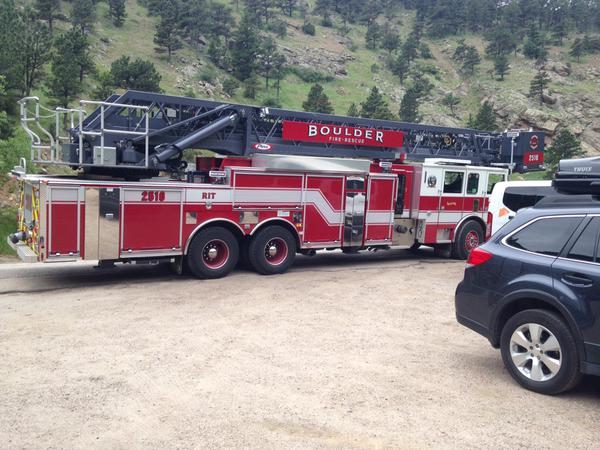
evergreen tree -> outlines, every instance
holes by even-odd
[[[531,59],[540,60],[546,60],[548,53],[544,37],[536,28],[532,27],[528,34],[523,47],[523,54],[527,57]]]
[[[245,13],[242,18],[237,29],[234,33],[232,41],[231,58],[233,73],[238,80],[243,81],[252,76],[256,69],[256,61],[260,43],[258,34],[250,16]]]
[[[488,43],[485,49],[485,53],[487,57],[493,59],[501,55],[506,55],[514,51],[517,47],[517,36],[509,30],[507,24],[500,24],[485,34],[485,38]]]
[[[109,16],[112,20],[114,25],[118,27],[122,26],[125,20],[126,16],[126,5],[125,0],[108,0],[109,6]]]
[[[376,22],[372,22],[367,28],[365,36],[365,44],[366,48],[372,50],[376,50],[379,46],[381,38],[381,28]]]
[[[244,80],[244,97],[251,99],[256,99],[256,94],[259,88],[259,81],[256,74],[252,74]]]
[[[476,116],[473,128],[484,131],[496,131],[497,127],[495,115],[492,106],[489,102],[485,101],[481,106]]]
[[[227,58],[226,47],[220,37],[214,37],[209,40],[209,44],[207,50],[207,55],[211,62],[216,66],[224,69],[228,67]]]
[[[397,50],[400,45],[400,36],[395,32],[391,30],[387,30],[384,34],[382,40],[382,47],[386,50],[391,54],[393,51]]]
[[[95,71],[95,65],[92,57],[90,54],[90,45],[86,34],[77,30],[72,30],[69,34],[69,36],[72,41],[71,43],[76,64],[78,65],[79,81],[83,82],[84,75]]]
[[[402,47],[402,54],[403,56],[409,64],[418,57],[419,43],[417,39],[414,35],[410,35],[404,43]]]
[[[21,92],[23,89],[23,62],[21,56],[23,49],[23,41],[21,37],[23,30],[23,23],[16,7],[14,0],[0,0],[0,73],[4,78],[5,88],[10,96],[16,91]]]
[[[23,33],[21,37],[22,47],[22,52],[20,58],[22,64],[23,76],[23,80],[21,94],[25,96],[29,96],[32,89],[43,76],[44,74],[43,68],[50,59],[51,40],[50,37],[49,27],[44,24],[38,22],[36,12],[30,7],[26,7],[21,14],[23,26]]]
[[[347,116],[354,117],[359,117],[360,115],[357,105],[353,102],[350,106],[346,114]]]
[[[228,78],[223,81],[223,89],[224,93],[231,97],[235,95],[235,93],[239,87],[239,83],[236,79],[232,78]]]
[[[365,102],[361,103],[360,117],[388,120],[394,120],[395,118],[383,96],[380,92],[378,88],[374,86],[371,90],[370,93]]]
[[[509,73],[509,64],[507,56],[504,54],[499,54],[494,59],[494,72],[499,76],[501,81],[503,81],[505,76]]]
[[[276,94],[276,98],[279,102],[280,95],[281,81],[284,77],[286,72],[286,60],[285,56],[280,53],[276,53],[275,57],[273,59],[273,68],[272,75],[275,80]]]
[[[574,41],[569,52],[570,56],[577,58],[577,60],[579,63],[581,57],[584,52],[584,43],[582,39],[578,37]]]
[[[35,0],[35,7],[38,12],[39,18],[48,22],[49,31],[51,35],[53,30],[53,25],[54,19],[60,10],[60,0]]]
[[[462,70],[465,74],[469,75],[473,75],[477,70],[478,65],[481,63],[481,59],[479,53],[475,47],[468,46],[462,65]]]
[[[329,114],[333,114],[334,110],[327,95],[325,94],[322,86],[317,83],[312,86],[308,94],[307,100],[303,102],[302,106],[305,111]]]
[[[67,107],[69,102],[77,96],[82,91],[82,85],[79,76],[79,66],[77,62],[77,55],[73,45],[74,39],[74,34],[79,34],[79,30],[72,30],[58,36],[55,41],[55,51],[53,54],[51,62],[51,75],[48,81],[48,85],[50,94],[57,102],[60,106]]]
[[[94,0],[73,0],[71,11],[71,21],[74,27],[78,28],[82,32],[86,32],[91,30],[96,20],[96,4]]]
[[[453,94],[453,93],[449,93],[443,98],[442,102],[444,105],[449,107],[453,116],[455,115],[455,112],[454,108],[460,104],[460,98]]]
[[[545,163],[547,167],[547,173],[552,176],[556,171],[557,166],[561,159],[571,159],[585,156],[585,152],[582,150],[580,142],[576,138],[569,130],[563,129],[557,134],[552,143],[545,151]]]
[[[176,4],[174,1],[169,1],[161,13],[161,17],[154,36],[154,43],[156,44],[155,51],[161,53],[167,52],[167,60],[170,61],[172,53],[183,47],[179,35],[180,30],[179,27],[178,12]]]
[[[161,76],[155,67],[153,63],[138,58],[132,62],[129,56],[123,56],[112,62],[110,72],[113,83],[115,87],[125,89],[131,89],[154,92],[161,92],[160,86]]]
[[[404,56],[404,54],[400,54],[393,62],[391,69],[392,73],[399,77],[401,84],[404,84],[404,81],[408,74],[410,69],[410,64]]]
[[[419,110],[419,104],[421,95],[418,89],[411,85],[407,90],[403,96],[401,101],[399,113],[400,120],[407,122],[417,123],[420,121]]]
[[[550,80],[548,75],[544,70],[539,70],[535,77],[532,80],[530,84],[529,96],[533,98],[539,99],[541,105],[543,103],[543,98],[544,90],[548,85]]]
[[[269,86],[269,80],[271,79],[274,69],[274,65],[276,58],[278,58],[279,53],[277,52],[277,48],[273,39],[269,37],[264,42],[261,48],[260,53],[258,56],[258,70],[259,74],[265,78],[265,87],[268,92]]]

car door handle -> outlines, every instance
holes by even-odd
[[[569,285],[576,287],[589,287],[593,285],[593,281],[590,279],[580,274],[574,273],[564,274],[562,277],[562,281]]]

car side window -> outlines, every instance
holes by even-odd
[[[593,262],[595,257],[600,220],[600,218],[594,217],[586,227],[577,239],[577,240],[569,251],[566,258],[589,262]]]
[[[450,193],[461,194],[463,189],[464,172],[460,172],[446,171],[444,179],[444,184],[443,193]]]
[[[540,219],[531,223],[509,237],[506,242],[509,246],[535,253],[557,257],[577,227],[583,219],[583,217],[550,217]]]

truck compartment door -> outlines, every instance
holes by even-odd
[[[303,198],[304,213],[303,240],[307,247],[328,244],[339,246],[342,238],[344,189],[344,176],[307,175]]]
[[[49,188],[48,212],[48,259],[75,259],[79,257],[80,249],[80,239],[81,207],[82,207],[79,187],[57,187],[53,186]]]
[[[398,181],[397,177],[384,177],[370,176],[368,186],[368,196],[365,226],[365,245],[382,244],[391,244],[397,191],[396,186]]]
[[[120,223],[120,188],[86,188],[85,191],[85,259],[92,260],[114,260],[119,259]]]

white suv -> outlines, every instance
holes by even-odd
[[[511,220],[520,209],[533,206],[540,200],[546,197],[559,195],[552,186],[552,180],[541,180],[539,181],[517,181],[499,182],[495,185],[489,198],[488,215],[487,221],[488,229],[488,238]]]

